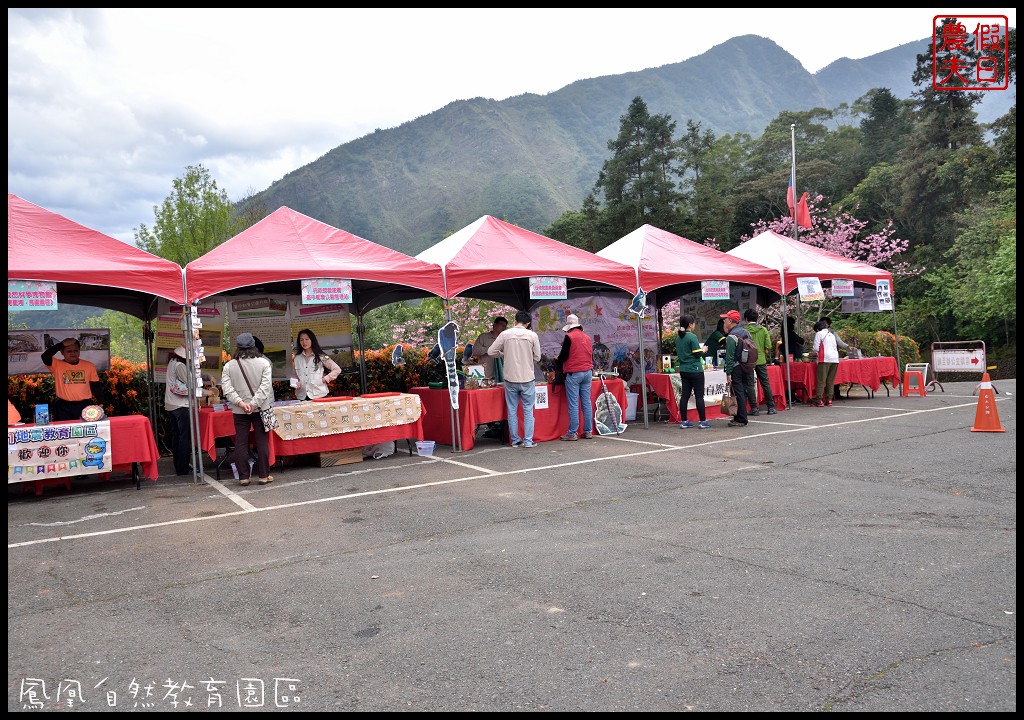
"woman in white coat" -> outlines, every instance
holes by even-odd
[[[307,328],[298,332],[293,363],[298,383],[295,390],[296,398],[300,400],[322,398],[329,394],[328,384],[340,375],[341,369],[321,348],[314,332]]]
[[[236,340],[236,352],[233,358],[224,365],[222,373],[222,387],[225,398],[231,405],[236,433],[234,459],[241,486],[250,485],[249,446],[250,428],[254,436],[257,453],[255,468],[258,475],[258,483],[262,485],[272,482],[273,478],[269,474],[269,437],[260,414],[261,410],[269,409],[274,400],[271,361],[257,350],[253,336],[249,333],[241,333]]]

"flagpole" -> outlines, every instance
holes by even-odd
[[[784,352],[786,356],[786,367],[787,401],[792,402],[793,398],[788,346],[788,327],[785,279],[784,274],[780,269],[780,281],[782,285],[782,306],[783,322]],[[790,189],[793,205],[791,212],[793,223],[793,241],[799,241],[799,235],[797,217],[797,203],[795,145],[795,122],[791,127],[791,166]]]

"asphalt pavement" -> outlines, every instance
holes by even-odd
[[[1016,381],[996,381],[1000,432],[972,432],[979,404],[974,383],[951,383],[925,397],[869,396],[860,388],[830,408],[795,407],[735,429],[716,419],[709,431],[641,420],[617,435],[517,449],[487,439],[465,454],[438,445],[432,458],[409,455],[403,443],[392,457],[323,469],[293,462],[265,486],[175,477],[165,457],[160,478],[137,489],[128,477],[46,490],[40,497],[8,484],[8,709],[62,711],[860,711],[1016,711]]]

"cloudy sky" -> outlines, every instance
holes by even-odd
[[[456,100],[483,97],[499,100],[525,93],[546,94],[580,79],[625,73],[683,61],[738,35],[754,34],[771,38],[814,73],[842,56],[857,59],[930,36],[932,16],[945,9],[891,9],[881,13],[847,9],[713,11],[709,10],[415,9],[284,10],[8,9],[8,192],[128,243],[139,224],[153,225],[154,212],[188,165],[204,165],[232,201],[259,190],[347,141],[424,116]],[[1015,28],[1015,8],[970,10],[977,15],[1006,15]]]

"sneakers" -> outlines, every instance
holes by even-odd
[[[579,436],[580,438],[581,439],[593,439],[593,433],[591,432],[584,432]]]
[[[710,422],[706,420],[698,422],[698,427],[701,429],[710,429]]]
[[[242,479],[239,484],[242,486],[247,486],[250,484],[250,480],[251,479],[247,478],[246,479]]]
[[[824,403],[825,406],[827,406],[831,407],[833,404],[834,403],[830,400]]]
[[[688,420],[685,420],[681,423],[680,428],[685,429],[691,428],[695,426],[693,422]]]
[[[728,426],[731,427],[746,427],[748,423],[738,421],[734,419],[729,421]]]
[[[776,415],[777,413],[777,409],[773,407],[767,410],[767,414],[770,415]]]
[[[258,484],[261,485],[265,485],[270,483],[273,482],[273,477],[268,475],[267,477],[258,479]]]
[[[515,448],[519,448],[522,447],[523,443],[521,440],[520,441],[516,441],[511,443],[511,447]]]
[[[756,409],[753,409],[748,412],[748,416],[758,416],[759,414],[759,409],[755,408]]]
[[[812,399],[807,403],[812,407],[823,407],[823,403],[822,401],[815,398],[816,399]]]
[[[534,442],[526,441],[524,441],[521,446],[522,448],[527,449],[533,448],[536,446]]]
[[[576,441],[580,438],[574,433],[567,433],[559,438],[564,441]]]

